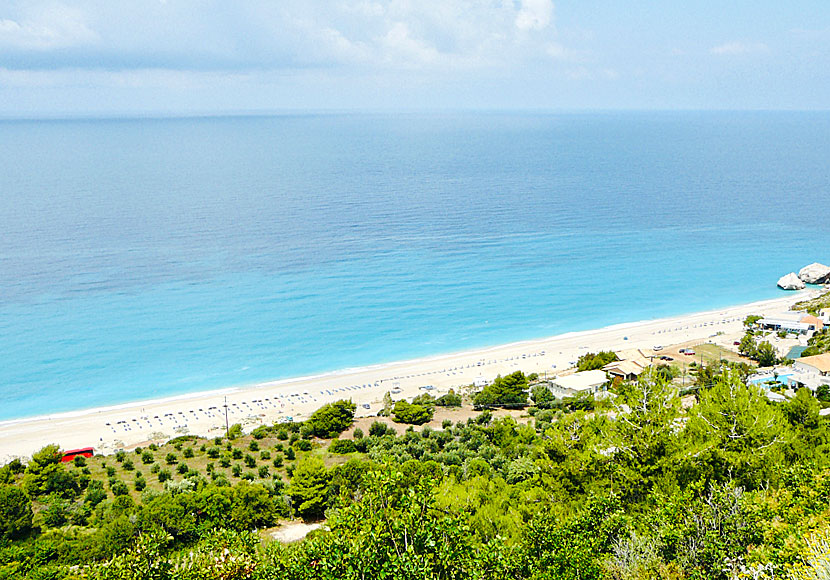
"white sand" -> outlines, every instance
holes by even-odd
[[[341,371],[314,376],[95,409],[12,421],[0,422],[0,465],[17,456],[26,457],[46,444],[57,443],[64,449],[91,446],[99,453],[110,453],[117,449],[170,438],[183,434],[214,436],[223,434],[225,429],[225,403],[227,399],[229,424],[242,423],[247,430],[288,417],[301,420],[325,403],[341,399],[351,399],[358,405],[357,416],[377,413],[384,393],[399,387],[401,391],[395,398],[411,397],[422,392],[419,386],[434,385],[433,395],[469,385],[478,377],[489,379],[516,371],[551,375],[565,372],[580,355],[591,351],[633,349],[649,350],[656,345],[668,346],[682,343],[712,341],[728,347],[742,334],[742,321],[749,314],[767,315],[786,311],[791,304],[817,292],[809,290],[782,298],[678,317],[626,324],[479,350]]]

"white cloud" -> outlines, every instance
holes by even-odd
[[[551,0],[521,0],[521,8],[515,19],[515,26],[519,29],[524,31],[529,30],[540,30],[546,28],[551,22],[553,15],[554,6]]]
[[[16,20],[9,18],[0,18],[0,47],[22,50],[42,51],[77,46],[92,43],[98,39],[98,35],[89,28],[82,12],[76,9],[61,5],[51,5]]]
[[[724,55],[728,56],[737,55],[760,54],[769,52],[769,49],[765,43],[751,43],[739,41],[734,41],[710,48],[709,53],[715,55]]]
[[[381,43],[386,49],[387,59],[393,59],[398,62],[402,59],[406,63],[428,63],[437,62],[440,53],[432,46],[419,39],[413,37],[406,23],[396,21],[382,38]]]

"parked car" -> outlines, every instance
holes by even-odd
[[[663,346],[661,345],[655,345],[653,348],[654,351],[661,351],[663,348]]]

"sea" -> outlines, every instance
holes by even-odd
[[[617,112],[571,113],[433,112],[427,113],[295,114],[170,118],[0,120],[0,420],[43,415],[440,354],[779,297],[776,279],[813,261],[830,262],[830,112]]]

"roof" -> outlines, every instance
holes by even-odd
[[[821,372],[830,372],[830,352],[817,355],[798,358],[797,362],[811,366],[818,369]]]
[[[600,370],[585,371],[579,372],[574,374],[553,379],[551,382],[561,388],[576,391],[583,391],[592,389],[608,382],[605,372]]]
[[[805,324],[814,325],[818,329],[822,328],[824,323],[821,319],[811,315],[807,315],[800,319],[800,322]]]
[[[608,372],[617,372],[626,375],[638,375],[642,373],[645,367],[646,366],[637,361],[633,360],[624,360],[622,361],[616,361],[604,366],[601,370]]]

